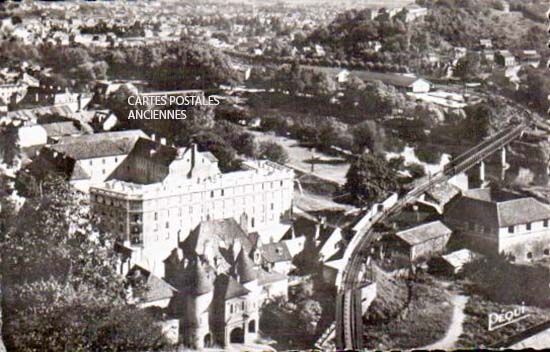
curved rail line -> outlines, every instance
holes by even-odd
[[[357,280],[363,263],[362,252],[367,249],[373,240],[373,225],[386,219],[396,214],[432,187],[446,181],[455,175],[468,170],[498,150],[504,147],[522,135],[528,124],[524,122],[517,125],[508,126],[455,158],[441,171],[437,173],[427,181],[411,190],[402,197],[391,207],[375,215],[369,223],[355,235],[347,249],[349,259],[341,277],[341,282],[336,282],[339,289],[337,296],[336,309],[337,314],[335,327],[336,331],[336,342],[338,349],[354,350],[361,349],[363,344],[362,323],[354,310],[362,308],[357,303],[357,289],[361,281]],[[536,123],[548,126],[545,122],[538,121]]]

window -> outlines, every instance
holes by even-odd
[[[222,198],[224,195],[224,191],[222,188],[221,193]]]
[[[102,159],[102,164],[106,164],[106,159]]]
[[[283,185],[283,181],[281,179],[280,184],[281,188]]]
[[[548,256],[549,254],[550,256],[550,250],[548,249],[544,249],[544,253],[543,251],[544,255]]]
[[[246,302],[242,301],[242,309],[244,312],[245,308],[245,303]]]
[[[158,214],[156,211],[154,214],[154,220],[157,221],[158,219]]]
[[[210,193],[210,197],[213,198],[214,196],[214,191],[211,191]]]
[[[251,227],[254,228],[255,226],[255,220],[253,216],[251,219]]]
[[[118,162],[118,158],[116,156],[114,160],[116,162]]]
[[[508,229],[508,233],[512,234],[513,232],[514,234],[514,226],[509,226]]]
[[[90,160],[89,163],[90,166],[94,165],[93,164],[93,160]]]
[[[169,227],[169,223],[168,220],[165,224],[166,229],[170,228]]]
[[[543,227],[548,227],[548,220],[547,219],[543,221]]]
[[[273,210],[274,210],[274,205],[272,202],[270,205],[270,209]]]
[[[527,223],[526,225],[526,229],[527,231],[531,231],[531,223]]]
[[[532,259],[533,257],[532,252],[528,252],[527,255],[527,259]]]

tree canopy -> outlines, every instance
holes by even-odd
[[[376,154],[362,154],[350,167],[346,176],[347,181],[345,185],[346,191],[350,193],[353,201],[358,205],[363,206],[384,200],[390,193],[398,190],[398,182],[394,170],[388,164],[384,158]]]

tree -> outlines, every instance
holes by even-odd
[[[9,124],[4,124],[0,125],[0,163],[4,163],[9,166],[14,166],[17,162],[18,157],[19,153],[19,144],[18,127],[11,123]]]
[[[202,131],[192,137],[193,142],[197,143],[200,150],[205,151],[210,151],[218,159],[220,170],[223,172],[233,171],[239,169],[240,165],[240,160],[237,159],[235,150],[220,136],[213,131],[208,130],[206,131]]]
[[[18,298],[9,298],[13,305],[8,309],[9,317],[6,323],[7,331],[7,342],[10,349],[21,351],[97,351],[101,350],[120,351],[159,350],[166,348],[167,343],[162,334],[161,327],[156,324],[151,313],[126,305],[114,305],[103,300],[94,289],[88,289],[68,287],[55,280],[51,279],[22,285],[10,291],[10,295]]]
[[[375,149],[375,145],[377,141],[375,136],[376,126],[373,121],[365,121],[356,125],[352,128],[351,132],[353,136],[354,146],[354,151],[358,153],[363,153],[365,150],[372,151]]]
[[[350,167],[346,175],[347,182],[344,187],[346,191],[350,193],[353,201],[360,206],[364,206],[381,201],[387,197],[389,193],[397,190],[398,186],[397,180],[394,172],[389,166],[385,159],[378,155],[374,154],[362,154]]]
[[[279,144],[275,142],[265,141],[260,143],[259,148],[258,156],[261,158],[270,160],[277,163],[284,165],[288,160],[288,154],[284,148]]]
[[[467,138],[475,142],[479,142],[490,133],[491,121],[496,120],[496,114],[493,107],[487,104],[478,104],[474,106],[469,106],[465,108],[466,118],[463,122],[463,138]]]
[[[426,172],[425,168],[422,164],[416,163],[410,163],[410,164],[406,166],[406,167],[410,174],[413,179],[421,178],[422,177],[426,175]]]
[[[474,78],[480,73],[480,58],[478,54],[469,52],[465,57],[459,59],[457,64],[453,72],[454,76],[459,77],[464,80]]]
[[[314,333],[317,324],[321,318],[322,312],[322,308],[320,303],[312,299],[307,299],[300,302],[298,310],[298,317],[302,323],[301,325],[306,327],[306,330],[310,333]]]
[[[9,350],[26,351],[47,350],[51,351],[118,350],[145,350],[161,348],[164,342],[160,329],[153,325],[151,319],[126,303],[125,279],[116,273],[117,258],[114,249],[114,238],[108,233],[99,231],[91,215],[87,199],[75,190],[64,180],[54,176],[48,176],[35,187],[29,187],[25,203],[18,213],[5,221],[4,230],[0,234],[1,271],[5,293],[5,314],[10,317],[5,322],[5,341]]]

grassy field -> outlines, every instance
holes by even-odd
[[[345,184],[346,180],[345,176],[350,166],[348,162],[344,161],[340,158],[327,155],[305,147],[301,146],[299,141],[290,138],[268,134],[256,131],[250,131],[255,137],[258,142],[265,141],[271,141],[276,142],[282,146],[287,151],[289,158],[288,165],[295,168],[305,173],[310,173],[312,169],[312,158],[320,159],[314,163],[313,174],[320,178],[329,180],[340,185]]]

